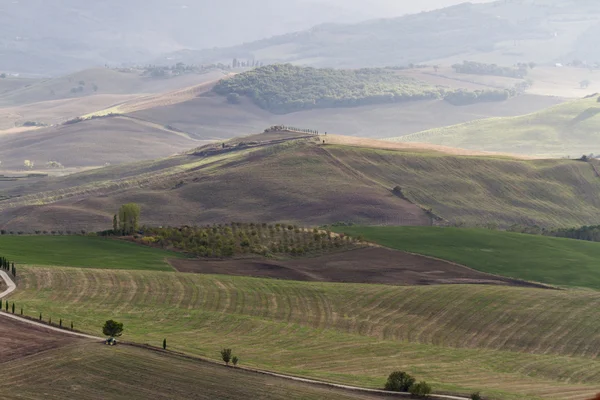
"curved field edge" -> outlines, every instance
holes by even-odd
[[[165,271],[174,271],[166,259],[185,258],[184,254],[171,251],[167,251],[107,237],[96,237],[71,235],[63,236],[22,236],[0,235],[0,248],[3,256],[18,264],[65,266],[90,268],[117,269],[131,269]]]
[[[597,292],[536,290],[505,287],[463,286],[395,287],[376,285],[309,283],[250,278],[153,272],[62,268],[21,267],[19,290],[9,298],[23,307],[26,315],[74,321],[76,329],[98,335],[102,321],[113,318],[126,323],[125,339],[159,346],[166,337],[172,350],[217,359],[219,348],[230,347],[251,367],[373,388],[381,388],[391,370],[404,369],[434,384],[436,390],[467,394],[474,390],[481,390],[494,399],[584,399],[600,389],[600,362],[598,358],[600,323],[595,317],[600,301]]]
[[[597,261],[600,257],[600,243],[481,229],[448,228],[434,227],[333,227],[334,231],[362,237],[366,240],[394,249],[438,258],[458,263],[479,271],[508,277],[558,286],[600,289],[600,266]]]

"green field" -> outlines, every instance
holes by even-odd
[[[598,358],[600,322],[596,317],[600,296],[596,291],[561,291],[481,286],[455,286],[397,287],[377,285],[311,283],[237,277],[215,276],[145,271],[104,270],[51,267],[20,267],[19,290],[8,299],[25,308],[25,314],[36,317],[42,312],[45,319],[74,321],[76,329],[99,335],[102,322],[113,317],[126,325],[123,339],[160,346],[166,336],[172,349],[217,359],[220,347],[231,347],[248,366],[375,388],[382,387],[390,370],[405,369],[434,385],[435,390],[468,393],[477,389],[496,399],[583,399],[600,389],[600,362]]]
[[[520,279],[553,285],[600,289],[600,243],[499,231],[478,229],[415,227],[339,227],[333,229],[338,232],[344,232],[350,235],[362,236],[367,240],[391,248],[435,257],[459,263],[480,271]]]
[[[3,365],[4,378],[0,383],[0,389],[3,399],[39,399],[42,392],[44,399],[115,400],[177,399],[225,400],[246,399],[282,400],[293,399],[318,400],[323,399],[363,400],[374,399],[379,397],[358,394],[299,383],[200,362],[126,346],[108,347],[101,344],[79,343],[20,359]]]
[[[110,269],[120,269],[168,271],[173,270],[167,262],[167,258],[182,257],[179,253],[160,250],[110,238],[106,238],[82,236],[12,236],[0,236],[0,253],[9,260],[18,264],[65,266]]]
[[[528,115],[517,117],[496,118],[477,120],[458,125],[430,130],[392,139],[398,141],[430,143],[461,148],[557,157],[579,157],[583,154],[600,153],[599,139],[600,121],[600,105],[597,101],[597,95],[592,98],[579,100],[556,106]]]

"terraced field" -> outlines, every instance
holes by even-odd
[[[84,331],[98,334],[102,321],[112,317],[126,323],[125,339],[159,345],[166,336],[172,349],[217,358],[221,347],[232,347],[246,365],[370,387],[381,387],[390,369],[405,369],[434,384],[435,389],[466,393],[478,389],[497,399],[585,399],[600,390],[600,321],[596,318],[600,295],[593,291],[562,291],[476,286],[393,287],[373,285],[312,283],[160,272],[28,267],[20,267],[19,289],[10,299],[24,306],[26,314],[71,319]]]
[[[480,229],[471,229],[416,227],[338,227],[333,230],[355,236],[362,236],[367,240],[391,248],[439,258],[455,262],[483,272],[554,285],[600,289],[600,267],[597,262],[600,257],[600,243],[576,240]]]

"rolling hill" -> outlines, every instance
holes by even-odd
[[[143,207],[143,223],[152,225],[202,223],[230,221],[292,221],[303,224],[317,225],[341,221],[383,225],[429,225],[444,220],[472,225],[494,222],[504,226],[516,223],[549,226],[573,226],[598,223],[600,179],[590,163],[568,160],[523,160],[493,154],[460,152],[454,149],[398,144],[348,140],[332,137],[298,139],[281,134],[283,140],[262,142],[261,135],[245,138],[246,144],[239,145],[239,140],[232,142],[234,147],[206,146],[188,154],[155,161],[104,168],[60,178],[48,178],[34,184],[8,188],[0,193],[5,200],[0,201],[1,221],[8,230],[105,229],[111,226],[111,217],[122,203],[136,202]],[[321,139],[337,144],[322,145]]]
[[[53,126],[29,131],[0,134],[0,159],[3,169],[14,170],[22,170],[24,160],[31,160],[36,164],[38,169],[46,169],[45,164],[50,161],[57,161],[67,168],[96,167],[112,164],[119,164],[157,158],[167,157],[203,143],[192,138],[188,135],[155,124],[151,124],[125,117],[114,117],[85,121],[74,124]]]
[[[122,339],[159,345],[166,337],[171,350],[217,359],[220,348],[229,347],[240,356],[244,365],[342,383],[381,388],[390,370],[403,369],[431,383],[436,391],[467,394],[480,389],[485,396],[502,400],[533,399],[586,399],[599,390],[597,353],[598,321],[594,316],[600,299],[595,291],[563,291],[478,285],[398,287],[379,285],[316,283],[169,272],[131,271],[19,266],[19,290],[8,299],[23,307],[25,315],[72,321],[83,332],[98,333],[99,322],[114,318],[124,323],[126,331]],[[92,348],[92,361],[97,353]]]
[[[555,157],[579,157],[583,154],[600,153],[598,146],[600,121],[600,105],[596,96],[559,105],[538,112],[518,117],[496,118],[472,121],[463,124],[430,130],[396,138],[391,140],[405,142],[424,142],[448,146],[482,150]]]
[[[213,399],[217,396],[224,399],[255,398],[278,400],[289,399],[375,399],[379,396],[326,388],[245,371],[165,353],[132,346],[107,347],[98,342],[71,337],[65,334],[26,324],[2,317],[2,334],[5,339],[0,346],[0,351],[7,378],[0,383],[3,399],[39,398],[39,394],[44,392],[47,399],[60,399],[76,397],[83,400],[117,399],[171,399],[175,397],[182,399]],[[224,390],[222,383],[233,379],[237,384]]]
[[[339,0],[292,0],[282,3],[271,0],[256,1],[251,5],[241,0],[227,0],[217,5],[205,0],[164,2],[156,0],[145,1],[133,0],[124,3],[112,0],[85,6],[75,0],[62,0],[51,5],[39,0],[32,0],[25,2],[3,1],[0,19],[0,44],[4,50],[0,62],[0,72],[16,72],[45,75],[63,73],[106,64],[143,63],[162,54],[186,48],[197,49],[231,45],[304,29],[326,22],[357,22],[365,19],[396,15],[459,3],[459,0],[430,0],[416,4],[397,3],[392,5],[385,0],[375,0],[367,5],[357,0],[343,2],[343,8]]]
[[[466,60],[482,61],[504,65],[533,61],[540,63],[570,62],[577,58],[593,63],[598,61],[595,47],[590,40],[599,25],[600,9],[597,3],[591,1],[555,0],[540,2],[520,0],[516,1],[498,1],[487,4],[462,4],[440,10],[394,18],[374,20],[356,24],[325,24],[306,30],[227,48],[198,51],[181,51],[168,55],[174,60],[188,62],[230,60],[235,57],[245,59],[258,59],[270,62],[290,62],[307,65],[342,67],[356,67],[398,65],[406,66],[412,63],[438,63],[447,65]]]

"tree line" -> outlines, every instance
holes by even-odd
[[[5,271],[11,273],[16,279],[16,268],[14,262],[11,262],[6,258],[2,256],[0,258],[0,268]]]
[[[493,64],[489,64],[471,61],[463,61],[463,64],[455,64],[451,66],[456,72],[464,74],[487,75],[507,77],[522,79],[526,77],[528,73],[528,68],[534,68],[536,63],[531,63],[527,64],[523,63],[519,63],[516,67],[504,67]]]

